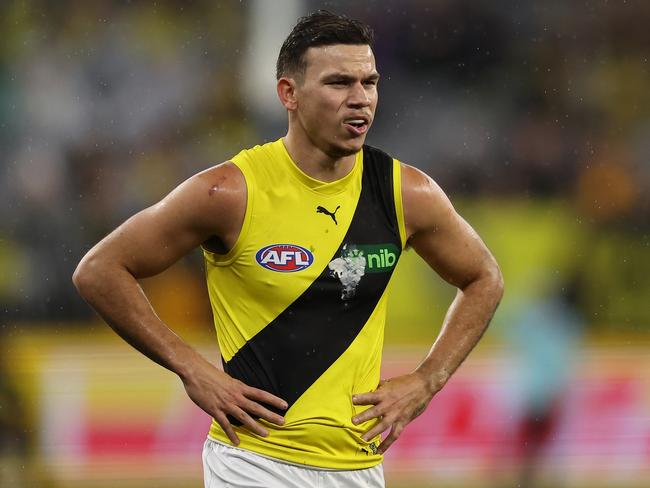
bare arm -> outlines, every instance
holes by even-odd
[[[123,339],[152,360],[177,374],[181,379],[190,398],[215,419],[224,429],[233,443],[238,444],[238,439],[225,415],[233,415],[252,431],[261,435],[267,435],[266,429],[252,419],[251,415],[278,424],[283,424],[283,418],[269,411],[258,402],[286,409],[286,402],[268,393],[246,386],[215,367],[201,356],[158,318],[136,280],[160,273],[212,236],[218,236],[228,248],[233,245],[240,231],[246,207],[246,184],[240,172],[232,163],[225,163],[194,176],[183,183],[160,202],[132,217],[92,248],[80,262],[73,276],[73,282],[82,296]]]
[[[504,284],[497,263],[476,232],[456,213],[443,191],[426,175],[412,167],[403,164],[402,171],[403,201],[408,242],[419,255],[445,280],[458,288],[457,294],[447,313],[440,333],[426,357],[413,373],[395,378],[381,384],[377,391],[356,395],[353,399],[356,404],[374,406],[353,419],[356,424],[375,418],[381,418],[364,436],[367,441],[390,427],[391,431],[380,447],[380,452],[384,452],[399,436],[405,426],[423,412],[435,393],[442,388],[481,338],[502,296]]]
[[[478,235],[454,209],[445,194],[429,177],[410,167],[405,170],[415,182],[411,191],[406,192],[405,205],[408,210],[407,221],[414,229],[410,242],[415,251],[445,280],[458,288],[457,294],[447,313],[440,333],[428,355],[416,371],[429,382],[431,391],[439,391],[474,347],[486,329],[503,294],[503,279],[496,261]]]

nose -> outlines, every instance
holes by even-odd
[[[353,83],[348,99],[348,105],[351,107],[366,107],[370,105],[371,99],[364,86],[361,82]]]

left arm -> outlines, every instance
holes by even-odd
[[[503,280],[496,261],[478,235],[455,211],[446,195],[432,179],[418,170],[402,164],[402,193],[408,242],[433,270],[448,282],[458,288],[458,292],[445,317],[440,334],[422,363],[411,373],[383,381],[375,391],[352,396],[355,405],[374,405],[354,418],[352,423],[359,424],[374,418],[380,419],[363,437],[367,441],[390,428],[390,433],[380,445],[379,452],[383,453],[398,438],[405,426],[424,411],[432,398],[446,383],[481,338],[503,294]]]

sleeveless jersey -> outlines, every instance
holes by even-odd
[[[204,250],[208,288],[225,372],[247,384],[270,392],[288,402],[290,408],[283,412],[269,408],[285,416],[285,425],[279,427],[261,420],[270,435],[265,438],[255,435],[230,418],[241,441],[239,447],[288,462],[333,469],[363,469],[380,463],[383,457],[375,452],[381,436],[366,442],[361,437],[377,420],[354,426],[350,419],[369,407],[352,405],[352,395],[375,390],[379,382],[387,296],[385,290],[405,243],[399,161],[367,145],[356,156],[354,167],[343,179],[326,183],[307,176],[290,158],[282,139],[243,151],[231,160],[243,173],[247,187],[247,205],[243,225],[237,241],[227,254],[221,255]],[[215,440],[230,443],[220,426],[213,420],[209,435]]]

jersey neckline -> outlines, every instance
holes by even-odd
[[[283,138],[281,138],[274,142],[280,146],[283,161],[291,174],[303,185],[313,191],[323,194],[332,195],[340,193],[346,190],[351,182],[355,180],[362,168],[363,152],[363,148],[356,153],[354,166],[346,175],[339,179],[331,182],[325,182],[312,177],[303,172],[293,160],[287,150]]]

